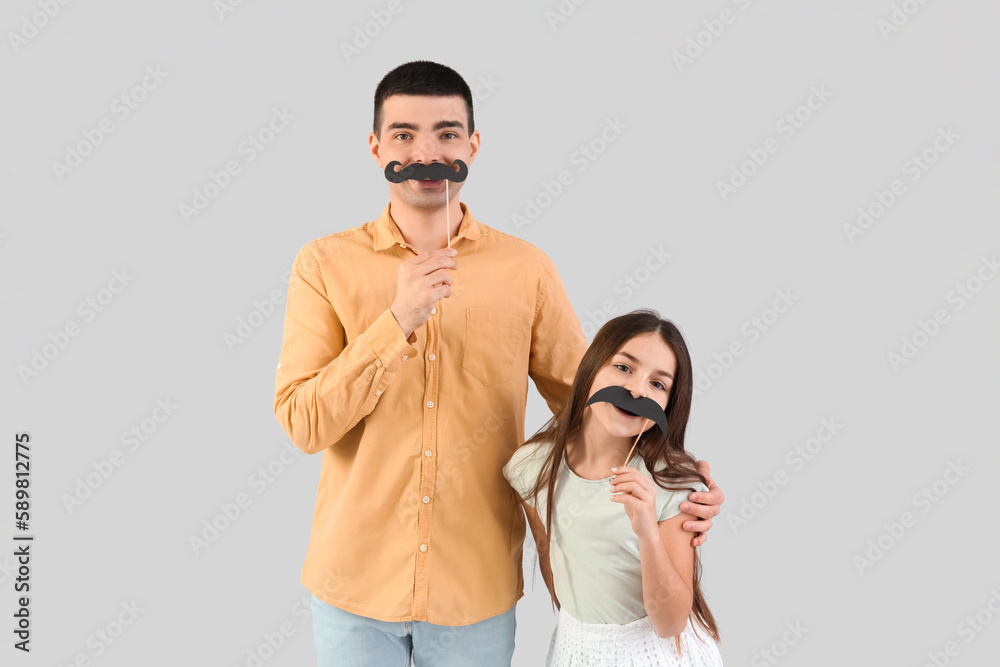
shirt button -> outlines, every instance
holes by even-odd
[[[429,449],[424,451],[424,453],[426,457],[431,457],[433,453],[432,450]]]
[[[431,312],[431,314],[435,314],[437,311],[436,312],[436,307],[432,307]]]
[[[428,401],[426,404],[428,408],[433,408],[434,406],[434,402],[432,401]]]
[[[376,396],[381,395],[382,391],[383,390],[377,390],[375,393]]]
[[[428,548],[426,544],[421,544],[419,548],[421,552],[426,552]]]
[[[430,500],[429,496],[424,496],[422,500],[424,504],[425,503],[426,504],[430,502]]]
[[[406,361],[408,359],[408,355],[403,355],[401,359],[401,361]]]
[[[428,357],[429,360],[432,361],[436,360],[436,356],[433,354],[429,354]]]

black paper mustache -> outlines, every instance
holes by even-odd
[[[649,398],[645,397],[634,398],[628,390],[620,386],[608,386],[597,391],[588,400],[585,407],[597,402],[607,402],[621,409],[648,419],[656,423],[666,438],[668,425],[665,412],[656,402]]]
[[[395,167],[402,163],[395,161],[390,162],[385,169],[385,178],[394,183],[401,183],[406,180],[440,180],[444,179],[454,182],[463,182],[468,176],[468,167],[464,162],[456,159],[453,163],[460,168],[456,172],[452,167],[444,163],[435,162],[430,164],[414,163],[395,172]]]

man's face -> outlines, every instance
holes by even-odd
[[[371,152],[382,171],[393,160],[401,163],[397,170],[415,163],[428,164],[438,162],[453,166],[455,159],[461,159],[467,166],[471,166],[479,149],[480,136],[478,130],[469,135],[466,105],[462,96],[427,96],[393,95],[384,100],[381,139],[371,132],[369,139]],[[387,182],[394,197],[415,208],[442,208],[445,204],[445,180],[425,181],[406,180],[401,183]],[[448,182],[448,194],[454,199],[464,183]]]

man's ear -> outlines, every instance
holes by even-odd
[[[479,130],[475,130],[472,134],[470,138],[471,153],[467,165],[471,166],[479,152],[481,139]]]
[[[371,132],[369,136],[369,141],[370,151],[379,167],[384,167],[380,154],[380,146],[379,141],[374,132]]]

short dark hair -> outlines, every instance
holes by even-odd
[[[465,100],[468,119],[468,131],[471,136],[474,130],[473,105],[472,94],[468,85],[458,72],[446,66],[430,61],[412,61],[399,66],[385,75],[378,85],[374,97],[373,131],[379,139],[383,116],[383,103],[391,95],[400,95],[461,96]]]

